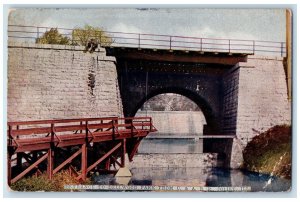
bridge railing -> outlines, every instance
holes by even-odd
[[[103,118],[94,118],[72,119],[48,120],[32,121],[12,122],[8,122],[8,146],[21,146],[19,142],[23,140],[29,139],[33,142],[38,139],[44,139],[49,142],[60,142],[62,135],[68,135],[68,138],[76,137],[74,136],[85,134],[93,137],[93,134],[108,135],[112,136],[114,138],[119,135],[123,132],[128,132],[133,134],[133,132],[146,130],[149,132],[157,131],[156,130],[153,125],[151,117],[130,117],[126,118],[110,117]]]
[[[153,34],[133,33],[121,32],[103,31],[102,35],[108,36],[111,40],[107,41],[107,38],[103,37],[97,40],[100,46],[107,47],[107,46],[114,47],[124,47],[144,49],[146,48],[153,49],[177,50],[188,51],[211,52],[222,52],[231,54],[238,53],[266,55],[286,56],[286,42],[263,41],[255,40],[231,39],[205,38],[200,37],[178,36]],[[50,27],[13,25],[8,25],[8,38],[10,39],[35,42],[39,38],[47,31],[51,29]],[[72,39],[72,33],[74,29],[61,28],[57,28],[58,32],[67,37],[71,40],[71,45],[78,44],[78,40]],[[88,36],[91,38],[95,38],[95,36]]]

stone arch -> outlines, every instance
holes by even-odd
[[[205,117],[207,124],[204,128],[204,134],[217,133],[218,133],[218,127],[219,129],[216,118],[217,119],[210,104],[206,101],[207,100],[195,92],[189,89],[177,87],[164,87],[166,88],[161,88],[153,90],[151,90],[137,101],[136,101],[134,106],[131,111],[127,114],[127,116],[132,117],[134,117],[139,109],[143,106],[144,103],[153,97],[154,97],[161,94],[170,93],[178,94],[184,96],[188,98],[196,104],[198,105]]]

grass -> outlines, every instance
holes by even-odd
[[[60,192],[69,191],[71,190],[66,190],[64,189],[64,185],[76,185],[81,184],[80,181],[76,180],[75,177],[70,175],[68,171],[64,170],[60,172],[59,172],[54,175],[52,180],[48,180],[46,172],[38,176],[32,176],[24,178],[18,181],[10,186],[12,190],[17,191],[33,191],[31,192],[38,191],[47,191],[45,192],[53,191]],[[90,184],[89,180],[88,180],[83,184]]]
[[[274,175],[290,179],[291,177],[291,127],[287,125],[278,125],[280,126],[275,126],[255,137],[247,145],[243,153],[244,161],[243,167],[248,170],[263,173]]]

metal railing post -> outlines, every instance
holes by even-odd
[[[202,52],[202,37],[200,40],[200,52]]]
[[[102,32],[100,32],[100,46],[101,48],[102,36]]]
[[[231,45],[230,42],[230,38],[229,40],[229,53],[231,52],[231,48],[230,45]]]
[[[169,47],[171,51],[172,48],[172,36],[170,36],[170,42]]]
[[[138,35],[138,47],[140,50],[141,41],[140,43],[141,38],[140,37],[140,32]]]
[[[255,53],[255,41],[253,39],[253,56]]]
[[[283,42],[281,42],[281,57],[283,57]]]
[[[39,27],[37,27],[37,40],[39,37]]]

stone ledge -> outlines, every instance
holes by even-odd
[[[84,51],[86,47],[82,46],[62,45],[54,44],[38,44],[27,42],[26,42],[8,41],[8,47],[11,48],[25,48],[40,49],[44,49],[61,50],[79,51]],[[106,53],[105,48],[102,48],[101,46],[101,48],[94,52],[99,52]]]
[[[250,55],[249,54],[248,59],[252,60],[250,59],[265,60],[272,60],[283,61],[284,57],[276,56],[271,56],[257,55]]]
[[[218,162],[217,161],[218,157],[218,153],[211,153],[185,154],[181,154],[177,153],[179,154],[138,154],[134,156],[133,160],[129,165],[130,168],[147,167],[201,167],[213,167],[217,166]]]

